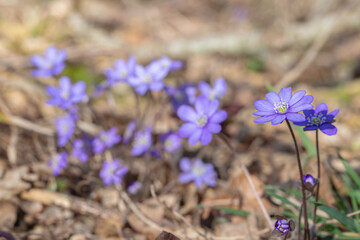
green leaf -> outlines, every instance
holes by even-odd
[[[231,208],[227,207],[223,207],[219,206],[213,207],[201,205],[199,203],[198,207],[201,208],[210,208],[212,209],[221,210],[225,212],[230,214],[235,215],[242,217],[247,217],[252,213],[248,212],[238,209]]]
[[[346,171],[348,174],[356,184],[360,189],[360,178],[356,172],[352,169],[348,163],[340,154],[339,152],[338,155],[338,156],[342,162],[346,170]]]
[[[318,209],[319,209],[323,211],[329,215],[329,217],[333,218],[337,220],[342,224],[348,228],[349,230],[358,231],[358,230],[353,219],[348,217],[347,216],[336,209],[326,205],[318,204],[320,203],[314,203],[318,205]]]
[[[286,204],[290,205],[294,207],[298,210],[301,208],[295,204],[287,199],[288,198],[279,195],[273,192],[269,191],[267,191],[267,194],[271,195],[270,196],[280,200],[282,203],[286,205]]]

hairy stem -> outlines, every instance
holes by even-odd
[[[309,230],[307,212],[307,208],[305,190],[305,185],[303,179],[303,172],[301,164],[300,155],[295,135],[289,121],[286,118],[286,122],[289,128],[291,135],[293,139],[296,151],[297,160],[299,171],[301,184],[302,196],[302,202],[304,209],[304,221],[305,227],[304,236],[304,240],[309,239]],[[300,230],[299,228],[299,232],[300,234]]]
[[[268,224],[270,229],[271,229],[274,227],[269,215],[257,191],[254,183],[247,168],[243,162],[241,160],[240,162],[240,166],[246,177],[252,190],[255,197],[266,220]],[[236,150],[232,147],[228,139],[225,135],[221,133],[219,136],[220,136],[220,138],[236,156],[237,154]]]
[[[319,144],[318,133],[318,129],[316,129],[316,142],[317,160],[317,178],[318,180],[316,188],[316,195],[315,197],[317,203],[319,198],[320,180],[320,176],[321,168],[320,161]],[[313,218],[313,223],[316,224],[316,216],[317,206],[316,203],[314,207]]]

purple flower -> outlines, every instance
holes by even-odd
[[[150,150],[150,155],[155,158],[160,159],[162,158],[161,152],[158,148],[154,147],[153,146]]]
[[[218,133],[221,131],[221,127],[220,123],[224,121],[227,118],[227,114],[225,110],[217,111],[220,103],[216,100],[209,101],[205,96],[201,96],[196,99],[195,106],[195,111],[192,107],[185,105],[182,106],[178,109],[177,114],[179,118],[187,122],[180,127],[178,134],[182,137],[189,137],[189,144],[194,145],[200,140],[203,145],[207,145],[212,139],[212,133]]]
[[[312,185],[313,186],[315,185],[316,181],[316,179],[310,174],[306,174],[308,175],[303,175],[303,179],[304,183],[308,183]]]
[[[164,76],[165,77],[170,71],[174,71],[181,68],[183,65],[181,61],[174,61],[169,58],[170,57],[164,56],[154,61],[149,64],[149,67],[155,70],[155,71],[162,72]]]
[[[281,233],[282,235],[287,234],[290,230],[291,232],[291,229],[289,221],[285,219],[280,219],[275,222],[275,229]]]
[[[197,89],[194,84],[183,84],[176,88],[172,87],[166,87],[165,89],[168,96],[170,97],[171,103],[175,111],[177,111],[180,106],[183,105],[192,105],[196,102],[196,97]]]
[[[177,134],[170,131],[166,134],[161,135],[160,138],[161,143],[162,143],[165,150],[167,152],[171,153],[175,151],[181,147],[181,137]]]
[[[130,141],[132,137],[133,136],[136,129],[136,121],[134,120],[135,121],[131,121],[128,125],[124,133],[123,138],[123,144],[128,144]]]
[[[128,60],[127,62],[121,59],[118,59],[115,63],[114,69],[107,69],[105,72],[106,77],[107,75],[107,80],[108,86],[112,86],[114,84],[118,82],[125,82],[131,76],[133,76],[136,64],[136,58],[132,55]]]
[[[216,99],[220,99],[225,95],[226,91],[226,81],[222,78],[218,78],[214,84],[214,86],[212,89],[211,87],[208,83],[204,82],[200,82],[199,84],[199,88],[203,96],[205,96],[210,100]]]
[[[151,131],[151,127],[147,127],[145,131],[140,131],[135,134],[133,144],[132,143],[133,147],[131,153],[134,156],[138,156],[144,154],[150,147],[152,143]]]
[[[52,170],[54,175],[57,176],[59,175],[61,170],[65,168],[67,165],[67,158],[68,154],[65,152],[61,152],[63,153],[59,153],[52,158],[51,158],[49,162],[49,166],[50,166]]]
[[[88,160],[91,149],[92,141],[93,140],[89,137],[86,136],[81,139],[77,139],[72,142],[73,148],[72,155],[74,158],[78,158],[81,162],[85,162]]]
[[[73,135],[75,128],[75,121],[73,117],[68,114],[67,115],[60,117],[55,120],[55,124],[57,129],[58,141],[58,146],[61,147],[65,146],[68,141]]]
[[[337,128],[333,125],[332,124],[336,115],[339,113],[339,109],[337,109],[333,111],[328,114],[328,108],[326,104],[325,103],[321,103],[314,109],[316,110],[305,110],[303,111],[305,115],[305,120],[301,122],[294,122],[295,125],[304,126],[304,130],[314,130],[319,129],[324,133],[330,136],[336,134],[337,132]]]
[[[118,143],[121,141],[121,137],[117,134],[117,129],[114,127],[109,130],[100,132],[100,133],[97,138],[94,139],[93,144],[93,152],[96,154],[102,153],[106,148],[109,148]]]
[[[201,159],[194,159],[190,160],[189,158],[182,158],[180,162],[180,168],[182,172],[179,176],[179,180],[183,183],[194,182],[196,187],[199,188],[204,184],[213,187],[217,186],[216,185],[217,173],[216,173],[212,164],[208,163],[204,164]]]
[[[254,120],[254,122],[259,124],[271,121],[272,125],[277,125],[281,123],[286,119],[295,122],[305,121],[304,116],[298,112],[305,110],[312,109],[313,107],[311,104],[314,98],[310,95],[305,96],[306,92],[303,90],[295,92],[293,96],[291,87],[286,88],[282,88],[278,94],[274,92],[270,92],[265,95],[267,100],[259,100],[254,103],[255,108],[258,112],[252,114],[260,117]]]
[[[59,88],[52,86],[48,86],[46,89],[47,94],[51,97],[46,103],[52,106],[58,106],[63,109],[67,109],[71,107],[74,103],[77,103],[83,101],[87,99],[87,96],[85,92],[86,86],[84,82],[82,81],[75,83],[72,87],[70,79],[65,76],[60,78],[59,82],[60,86],[60,88]]]
[[[134,182],[132,182],[128,187],[128,192],[132,194],[133,195],[134,195],[142,188],[142,184],[140,182],[136,181]]]
[[[31,63],[38,68],[32,71],[32,75],[35,77],[48,77],[60,74],[63,70],[65,66],[66,51],[64,49],[60,50],[57,50],[57,48],[53,46],[49,47],[45,50],[45,56],[35,55],[30,58]]]
[[[144,95],[148,90],[153,91],[159,91],[163,89],[165,85],[164,84],[163,80],[166,75],[166,71],[165,73],[162,68],[157,67],[157,65],[151,64],[150,64],[146,67],[142,67],[144,66],[137,65],[135,69],[135,76],[130,77],[128,78],[128,82],[135,90],[135,91],[141,95]]]
[[[123,166],[120,164],[118,159],[113,159],[113,161],[111,162],[105,161],[102,166],[102,168],[99,175],[102,179],[104,183],[105,187],[107,187],[112,183],[116,184],[120,184],[122,181],[123,176],[128,172],[128,168],[127,166]]]

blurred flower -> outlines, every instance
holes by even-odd
[[[90,137],[86,136],[85,136],[81,139],[77,139],[72,142],[73,148],[72,155],[74,158],[78,158],[81,162],[85,162],[88,160],[91,149],[92,144],[92,140]]]
[[[181,137],[177,134],[170,131],[170,132],[167,133],[160,136],[160,140],[164,147],[165,151],[171,153],[175,151],[181,147]]]
[[[70,79],[65,76],[60,78],[59,82],[60,86],[60,88],[59,88],[52,86],[47,86],[46,90],[47,94],[51,97],[46,103],[52,106],[58,106],[63,109],[67,109],[71,107],[73,103],[77,103],[83,101],[88,98],[85,92],[86,86],[84,82],[82,81],[75,83],[72,87]]]
[[[303,175],[303,181],[306,189],[310,191],[311,192],[312,192],[314,188],[317,184],[317,182],[318,182],[316,178],[315,178],[310,174],[306,174],[308,175]]]
[[[123,144],[127,144],[129,143],[131,139],[134,134],[136,127],[136,120],[132,121],[128,124],[128,125],[124,133],[123,138]]]
[[[142,188],[142,184],[140,182],[136,181],[134,182],[133,182],[129,185],[128,190],[128,192],[134,195],[137,194],[138,191]]]
[[[53,46],[49,46],[45,51],[45,56],[35,55],[30,58],[31,63],[38,68],[32,71],[32,75],[35,77],[48,77],[60,74],[63,70],[65,66],[66,51],[64,49],[60,50],[57,50],[57,48]]]
[[[182,172],[179,176],[179,180],[183,183],[194,182],[196,187],[199,188],[204,184],[215,188],[216,184],[217,175],[212,164],[208,163],[204,164],[201,159],[194,159],[190,160],[189,158],[182,158],[180,162],[180,168]]]
[[[103,81],[99,83],[96,83],[95,86],[95,90],[93,94],[94,97],[97,98],[106,90],[109,89],[109,86],[107,81]]]
[[[174,61],[169,58],[170,57],[164,56],[157,60],[153,61],[149,64],[149,68],[157,72],[163,72],[161,73],[165,76],[164,77],[171,71],[174,71],[181,68],[183,65],[181,61]]]
[[[135,90],[135,91],[141,95],[144,95],[148,90],[153,91],[159,91],[163,89],[165,85],[164,84],[163,80],[166,75],[166,72],[161,68],[151,63],[146,67],[142,67],[144,66],[137,65],[135,69],[135,76],[129,77],[128,80],[129,85],[131,85]]]
[[[54,175],[57,176],[59,175],[61,170],[65,168],[67,165],[67,156],[68,156],[67,152],[57,153],[53,158],[51,158],[49,162],[49,166],[50,166],[52,170]]]
[[[220,123],[224,121],[227,118],[227,114],[225,110],[217,111],[220,103],[216,100],[209,101],[205,96],[201,96],[196,99],[195,106],[195,111],[192,107],[185,105],[182,106],[178,109],[177,114],[179,118],[187,122],[180,127],[178,134],[182,137],[189,137],[189,144],[194,145],[200,140],[203,145],[207,145],[212,139],[212,133],[218,133],[221,131],[221,127]]]
[[[199,85],[200,93],[201,91],[202,95],[206,97],[210,100],[216,99],[220,99],[225,95],[226,91],[226,81],[222,78],[218,78],[214,84],[214,86],[212,89],[211,87],[208,83],[204,82],[200,82]]]
[[[128,167],[126,166],[122,166],[119,162],[119,160],[115,158],[112,162],[105,161],[102,166],[102,168],[99,174],[104,183],[105,187],[107,187],[112,183],[116,184],[120,184],[121,183],[124,176],[128,171]]]
[[[134,156],[138,156],[144,154],[150,147],[152,143],[151,131],[151,127],[147,127],[145,131],[140,131],[135,134],[133,143],[133,147],[131,153]]]
[[[106,131],[101,131],[97,138],[94,139],[93,144],[93,152],[96,154],[102,153],[106,148],[109,148],[118,143],[121,141],[121,137],[117,134],[117,129],[114,127]]]
[[[107,75],[107,80],[108,86],[112,86],[114,84],[118,82],[125,82],[131,76],[133,76],[136,64],[136,58],[132,55],[128,60],[127,62],[121,59],[119,59],[115,62],[114,69],[107,69],[105,72],[106,77]]]
[[[254,120],[254,122],[259,124],[271,121],[272,125],[277,125],[281,123],[286,119],[295,122],[305,121],[304,116],[298,112],[305,110],[311,109],[314,107],[310,104],[313,100],[313,96],[310,95],[304,96],[307,92],[303,90],[295,92],[293,96],[291,87],[286,88],[282,88],[278,94],[274,92],[270,92],[265,95],[267,100],[261,100],[255,101],[254,106],[259,111],[252,114],[260,117]]]
[[[333,111],[328,114],[328,107],[325,103],[321,103],[314,109],[316,110],[305,110],[303,111],[306,119],[304,121],[300,122],[294,122],[295,125],[304,126],[304,130],[314,130],[319,129],[324,133],[330,136],[331,135],[335,135],[337,132],[337,128],[333,125],[332,124],[334,121],[335,116],[339,113],[339,109],[337,109]]]
[[[176,88],[167,86],[165,89],[168,96],[170,97],[171,103],[175,111],[177,111],[180,106],[183,105],[191,105],[195,103],[196,97],[197,89],[194,84],[183,84]]]
[[[150,155],[155,158],[160,159],[162,158],[161,152],[158,148],[154,147],[153,146],[150,150]]]
[[[61,147],[65,146],[68,141],[73,135],[75,128],[75,121],[73,117],[68,114],[66,115],[55,119],[55,123],[57,131],[58,139],[58,146]]]

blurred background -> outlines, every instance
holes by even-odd
[[[329,205],[338,207],[343,203],[342,209],[356,210],[349,200],[343,178],[345,168],[338,156],[339,151],[353,169],[360,172],[360,3],[356,0],[195,0],[101,0],[0,0],[0,229],[25,234],[32,232],[43,234],[50,239],[153,239],[158,231],[140,224],[128,211],[120,223],[92,216],[86,215],[60,205],[44,209],[44,201],[23,194],[34,188],[50,189],[95,202],[107,209],[117,208],[121,212],[126,212],[125,203],[110,189],[79,184],[79,168],[69,169],[64,188],[51,176],[46,164],[55,147],[53,119],[58,114],[53,108],[44,104],[47,98],[45,85],[56,84],[56,78],[36,79],[31,76],[30,55],[42,54],[46,48],[53,45],[67,50],[67,65],[63,74],[75,81],[84,80],[91,92],[95,84],[105,80],[104,70],[113,66],[115,59],[126,59],[133,54],[142,65],[165,55],[184,63],[184,67],[165,80],[172,83],[207,81],[213,83],[216,78],[223,77],[229,86],[223,104],[230,115],[223,130],[240,152],[241,159],[232,159],[225,146],[212,145],[211,151],[202,152],[201,156],[210,159],[216,167],[222,182],[218,188],[198,192],[190,186],[171,188],[168,184],[172,178],[161,179],[157,189],[167,186],[170,190],[162,192],[169,204],[185,216],[187,221],[202,229],[210,229],[218,236],[243,236],[235,239],[257,239],[266,235],[266,224],[244,176],[236,163],[241,160],[247,165],[270,213],[282,211],[284,203],[269,192],[288,198],[287,192],[265,188],[270,185],[284,187],[296,186],[298,176],[290,137],[285,126],[258,125],[253,123],[254,101],[262,98],[271,86],[278,90],[283,87],[292,86],[294,90],[305,90],[315,98],[314,105],[325,102],[330,110],[341,109],[336,119],[337,135],[329,137],[320,133],[320,149],[322,153],[323,175],[320,197]],[[102,126],[117,125],[123,132],[127,122],[136,116],[133,97],[127,86],[122,85],[113,89],[111,99],[104,97],[94,102],[94,108],[103,118]],[[217,210],[201,211],[196,204],[231,206],[253,213],[247,218],[229,215]],[[142,209],[150,216],[160,214],[152,220],[170,228],[176,226],[177,221],[168,216],[168,208],[154,209],[146,206]],[[316,162],[312,150],[304,144],[302,148],[307,171],[315,173]],[[172,128],[175,124],[165,116],[154,123],[154,133],[161,133]],[[133,200],[138,204],[152,200],[149,188],[144,195]],[[307,132],[308,139],[313,142],[314,132]],[[140,99],[139,106],[146,107],[146,99]],[[238,198],[235,202],[232,189],[236,189]],[[25,236],[30,239],[46,239],[38,236]]]

